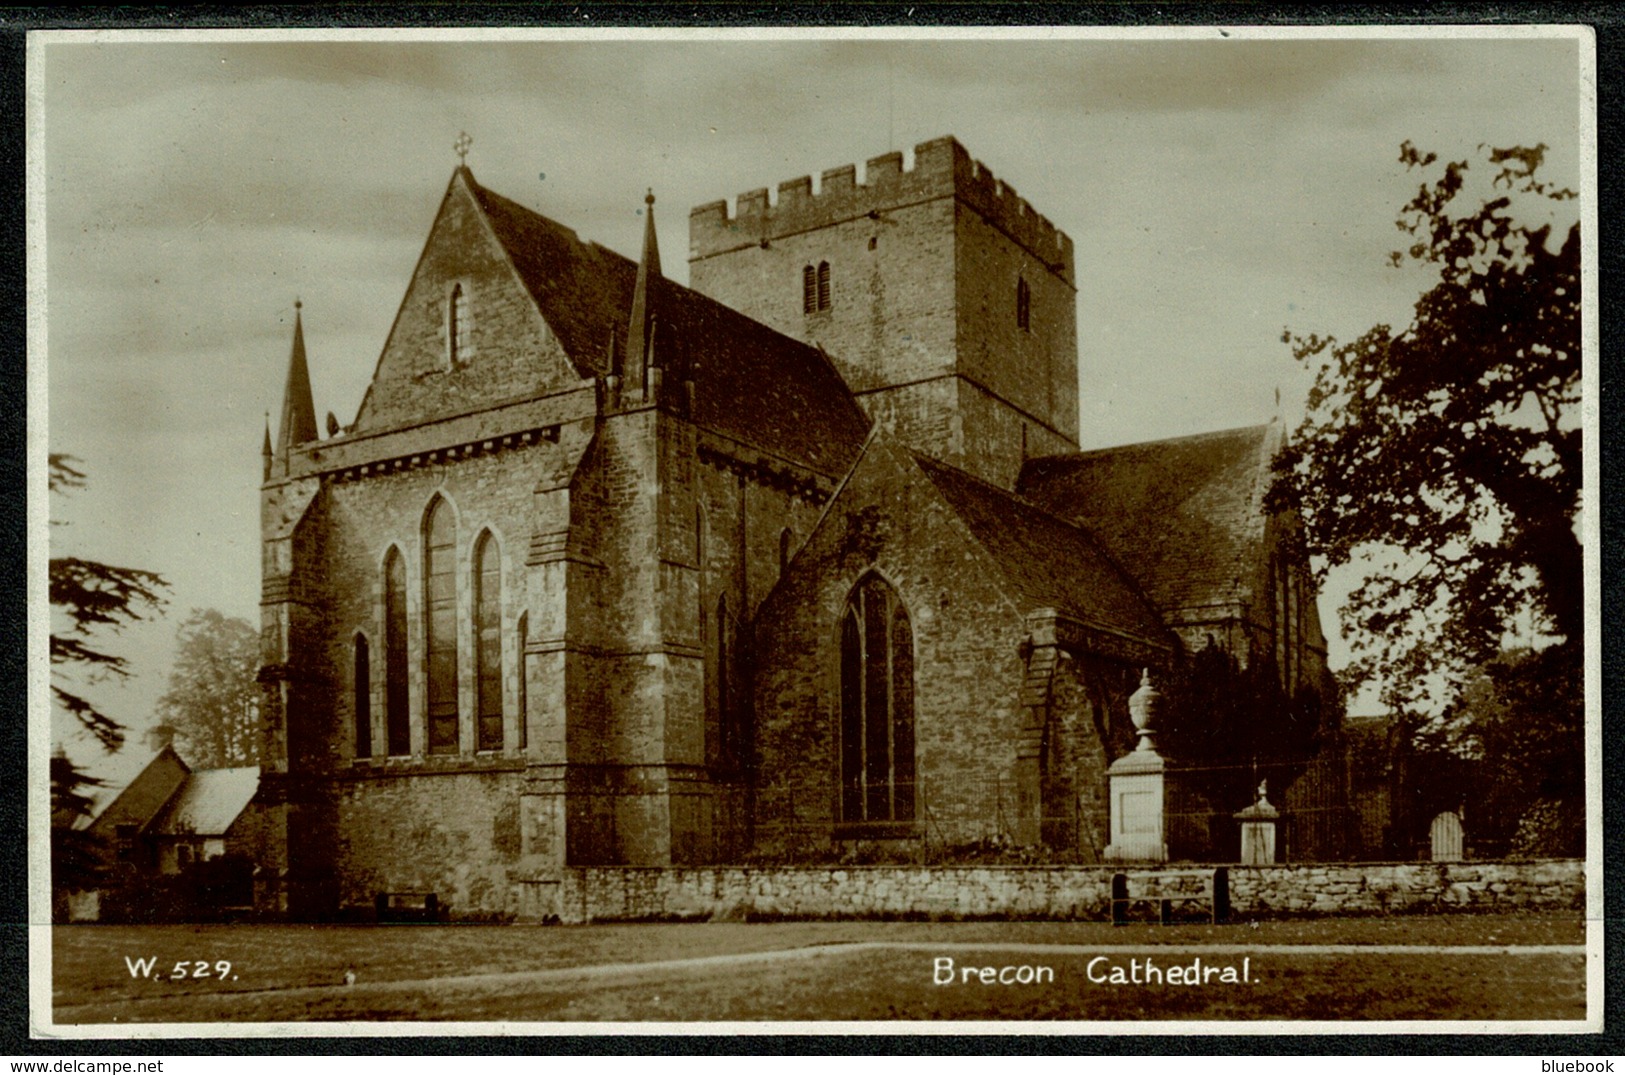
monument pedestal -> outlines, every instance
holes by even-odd
[[[1242,865],[1272,865],[1276,862],[1277,828],[1280,816],[1278,810],[1268,803],[1265,785],[1260,784],[1257,801],[1251,806],[1233,815],[1241,824],[1241,850],[1240,857]]]
[[[1156,718],[1161,696],[1154,687],[1146,669],[1139,688],[1129,699],[1130,714],[1139,737],[1137,749],[1112,763],[1107,772],[1109,791],[1110,841],[1104,851],[1104,859],[1114,862],[1166,862],[1169,858],[1165,819],[1165,806],[1167,799],[1168,764],[1155,748]]]
[[[1108,861],[1166,862],[1168,858],[1164,811],[1167,791],[1167,762],[1153,750],[1139,749],[1119,759],[1108,770],[1110,826],[1110,842],[1104,851],[1104,858]]]

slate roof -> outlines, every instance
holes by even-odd
[[[1156,611],[1111,558],[1087,533],[1024,499],[931,458],[915,454],[917,463],[1005,575],[1025,611],[1050,606],[1093,626],[1157,644],[1168,644],[1169,635]]]
[[[693,363],[696,392],[694,420],[718,432],[828,475],[841,475],[855,462],[870,424],[836,369],[818,349],[783,335],[703,295],[658,276],[650,282],[656,329],[654,353],[669,379]],[[611,334],[625,347],[638,264],[596,243],[584,242],[572,230],[480,186],[469,175],[469,186],[538,308],[582,376],[605,373]]]
[[[194,771],[154,819],[147,832],[168,836],[223,836],[248,805],[258,788],[260,771],[257,766]]]
[[[1249,601],[1266,552],[1263,498],[1270,480],[1270,462],[1281,443],[1280,426],[1273,424],[1028,460],[1018,482],[1018,491],[1036,503],[1090,531],[1162,612]]]

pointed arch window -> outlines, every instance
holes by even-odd
[[[817,270],[817,308],[821,311],[830,309],[831,302],[830,267],[828,261],[819,262]]]
[[[1016,296],[1016,319],[1018,328],[1025,331],[1030,329],[1030,287],[1024,278],[1018,278]]]
[[[448,300],[447,315],[448,364],[452,369],[467,359],[469,352],[469,340],[471,324],[469,314],[467,292],[460,282],[454,283]]]
[[[909,618],[894,590],[878,576],[870,575],[861,580],[849,599],[842,618],[840,679],[842,820],[848,823],[908,823],[915,819],[914,677],[912,635]]]
[[[354,643],[353,704],[354,728],[354,756],[359,759],[370,758],[372,751],[371,740],[370,685],[370,657],[368,643],[364,635],[357,633]]]
[[[410,721],[408,703],[408,641],[406,576],[404,560],[398,549],[391,548],[385,566],[385,693],[386,749],[390,756],[403,756],[411,753]]]
[[[476,649],[477,692],[477,749],[483,751],[501,750],[503,743],[503,723],[501,653],[501,592],[500,551],[494,538],[489,531],[482,533],[476,544],[474,557],[475,609],[474,637]]]
[[[523,751],[528,747],[528,612],[520,615],[517,626],[517,663],[518,667],[517,688],[516,749]]]
[[[451,508],[446,501],[437,497],[430,506],[425,524],[425,557],[424,570],[426,630],[427,712],[428,749],[430,753],[455,753],[458,749],[458,688],[456,632],[455,529]]]
[[[737,636],[726,596],[719,598],[716,615],[717,649],[717,663],[716,667],[719,759],[725,767],[738,767],[744,760],[744,730],[743,707],[734,683],[737,667]]]

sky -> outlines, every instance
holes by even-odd
[[[132,662],[129,682],[89,688],[109,713],[139,734],[167,684],[175,631],[190,609],[211,607],[258,624],[258,494],[265,415],[278,416],[297,297],[301,302],[317,411],[352,421],[454,166],[458,133],[473,138],[467,162],[481,184],[634,258],[640,245],[644,188],[652,188],[664,271],[685,283],[688,208],[766,185],[868,159],[949,133],[1075,241],[1082,447],[1091,448],[1299,417],[1309,379],[1280,339],[1284,328],[1353,337],[1376,323],[1404,324],[1426,279],[1385,265],[1401,238],[1392,221],[1420,182],[1397,159],[1406,139],[1449,160],[1474,157],[1478,147],[1546,143],[1549,177],[1580,187],[1579,42],[1512,31],[1500,37],[1260,38],[1238,30],[1090,39],[1079,31],[860,39],[842,35],[766,40],[706,35],[458,40],[55,36],[31,52],[30,187],[34,266],[30,373],[47,406],[30,408],[33,433],[81,462],[89,487],[51,500],[50,552],[157,570],[172,584],[165,615],[102,640]],[[50,730],[78,758],[95,759],[87,738],[59,719]],[[1330,594],[1321,603],[1335,665],[1344,657]]]

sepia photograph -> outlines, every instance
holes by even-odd
[[[1594,1033],[1603,1029],[1595,39],[1586,27],[644,30],[49,31],[28,35],[31,1034],[44,1038],[521,1034]]]

